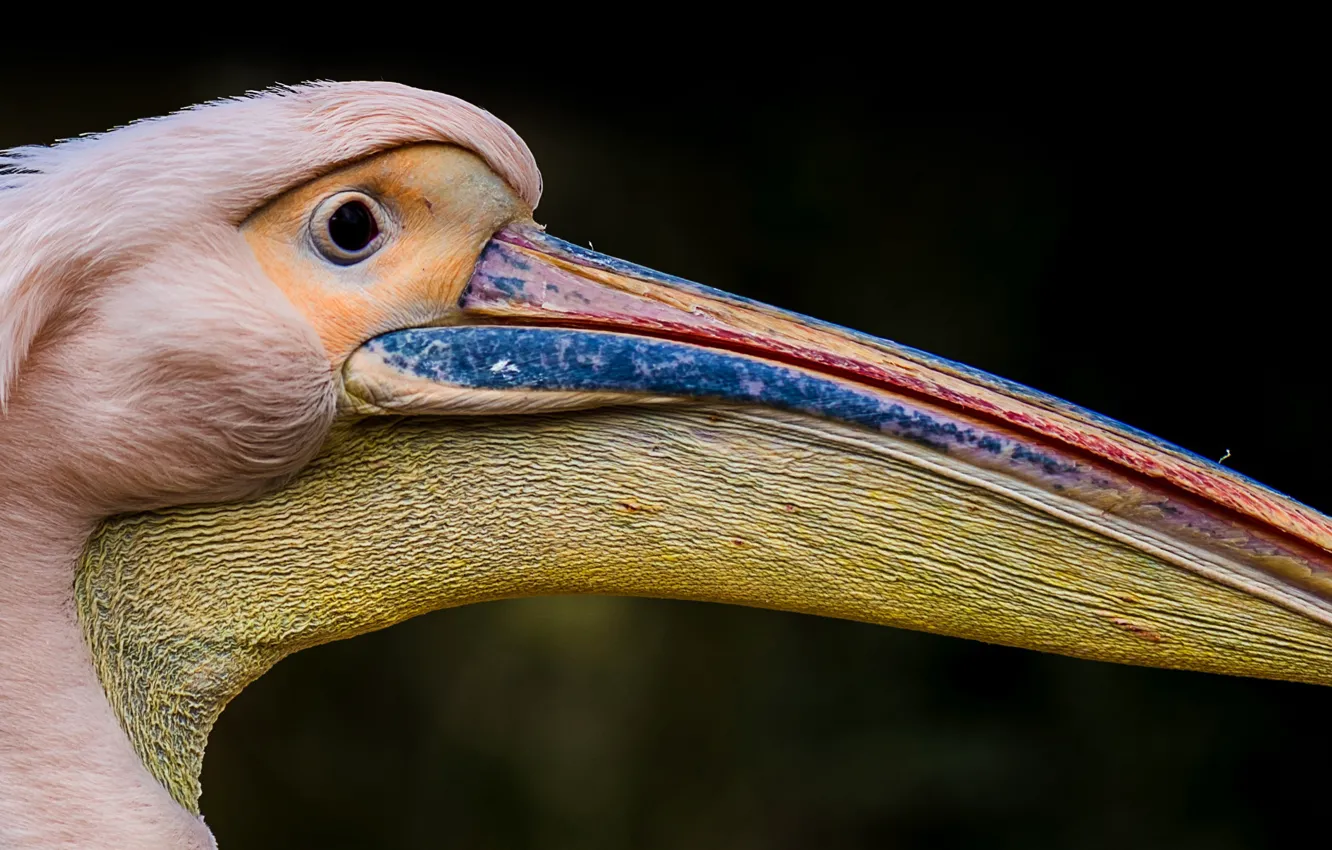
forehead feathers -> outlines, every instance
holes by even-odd
[[[419,142],[449,142],[477,152],[533,208],[541,194],[541,179],[530,150],[512,129],[485,111],[456,98],[392,83],[314,83],[210,103],[94,136],[81,137],[49,147],[26,147],[0,153],[0,406],[8,399],[26,353],[44,325],[65,308],[76,304],[101,280],[132,268],[163,243],[191,238],[191,232],[208,225],[235,226],[262,203],[335,167],[381,150]]]

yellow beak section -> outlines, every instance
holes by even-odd
[[[842,617],[1112,661],[1332,683],[1332,631],[1310,617],[1200,576],[1120,539],[1064,521],[1022,496],[1002,493],[922,445],[878,439],[858,428],[760,408],[699,404],[610,408],[559,415],[364,420],[345,429],[301,478],[282,492],[249,504],[181,509],[116,519],[92,539],[77,579],[80,615],[110,697],[146,764],[182,804],[197,809],[200,767],[209,729],[227,702],[280,658],[299,649],[381,628],[429,610],[487,600],[541,594],[623,594],[717,601]]]

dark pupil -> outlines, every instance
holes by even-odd
[[[378,228],[374,217],[364,203],[357,201],[350,201],[335,211],[328,221],[329,234],[333,242],[340,248],[349,252],[356,252],[366,247],[378,233]]]

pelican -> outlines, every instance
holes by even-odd
[[[389,83],[323,83],[267,91],[0,158],[0,847],[214,848],[199,811],[199,775],[209,731],[228,701],[287,654],[447,607],[524,595],[598,593],[715,601],[847,618],[1107,661],[1332,684],[1332,520],[1219,465],[1065,402],[948,360],[711,289],[558,240],[533,221],[542,183],[530,150],[504,122],[456,98]]]

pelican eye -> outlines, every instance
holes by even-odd
[[[311,223],[311,236],[316,249],[327,259],[338,264],[347,265],[359,262],[377,251],[383,243],[386,218],[379,204],[364,194],[357,192],[344,192],[326,199],[315,210]]]

